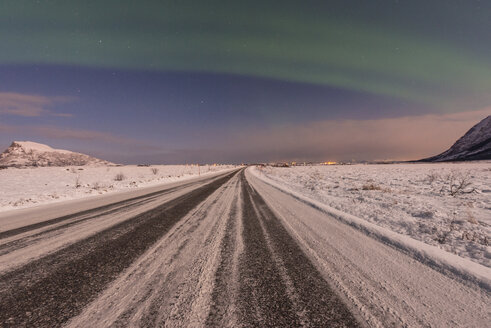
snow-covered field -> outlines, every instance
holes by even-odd
[[[338,210],[415,239],[442,249],[486,266],[491,267],[491,167],[491,162],[421,164],[302,166],[287,168],[277,168],[267,167],[258,169],[258,175],[270,179],[286,188]]]
[[[149,167],[129,166],[86,166],[19,168],[0,169],[0,212],[18,208],[24,208],[44,204],[108,193],[158,185],[187,179],[201,175],[205,175],[233,168],[233,165],[206,165],[198,167],[197,165],[153,165]]]

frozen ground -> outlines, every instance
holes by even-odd
[[[201,166],[181,165],[153,165],[149,167],[130,166],[101,166],[93,167],[89,166],[18,168],[0,169],[0,212],[18,208],[24,208],[44,204],[108,193],[161,184],[188,179],[199,175],[204,175],[233,168],[235,166],[225,165],[214,166],[210,165]]]
[[[258,175],[271,179],[280,185],[341,211],[404,235],[442,249],[491,268],[491,253],[489,244],[491,240],[491,162],[423,164],[318,166],[303,166],[288,168],[275,168],[267,167],[259,170]],[[459,190],[458,186],[464,182],[463,188]]]

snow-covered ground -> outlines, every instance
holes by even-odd
[[[205,175],[234,168],[232,165],[206,165],[198,167],[197,165],[153,165],[149,167],[129,166],[86,166],[54,167],[15,168],[0,169],[0,212],[8,210],[73,199],[143,187],[153,186],[187,179],[201,175]]]
[[[258,168],[256,174],[271,180],[279,185],[333,208],[428,244],[436,246],[442,249],[486,266],[491,267],[491,167],[491,162],[421,164],[300,166],[289,168]]]

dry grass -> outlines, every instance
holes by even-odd
[[[122,181],[126,178],[124,174],[123,173],[120,173],[116,174],[116,175],[114,179],[116,181]]]
[[[368,183],[370,184],[366,184],[362,186],[362,190],[381,190],[383,189],[379,186],[372,183]]]

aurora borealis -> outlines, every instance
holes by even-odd
[[[298,159],[314,160],[330,157],[337,159],[407,158],[441,150],[472,125],[474,119],[491,111],[491,3],[487,1],[420,1],[63,1],[19,1],[1,1],[0,11],[0,145],[5,146],[12,138],[33,139],[82,151],[105,153],[112,159],[127,162],[135,161],[127,153],[141,143],[138,155],[151,161],[208,161],[210,154],[222,161],[244,161]],[[304,129],[311,126],[320,141],[335,133],[341,144],[357,131],[351,131],[343,138],[342,132],[326,131],[318,126],[333,127],[332,122],[369,124],[374,120],[396,120],[424,122],[428,115],[451,121],[458,117],[461,123],[450,133],[440,131],[445,125],[435,127],[435,137],[442,136],[423,151],[404,154],[384,144],[368,153],[332,150],[327,140],[325,149],[320,145],[305,151],[313,142]],[[23,97],[36,96],[56,100],[38,105],[38,115],[15,115],[15,109],[25,105],[8,103],[5,95],[13,93]],[[276,132],[285,129],[297,135],[299,139],[284,145]],[[65,131],[87,131],[86,136],[111,135],[106,139],[70,137]],[[407,145],[422,142],[416,137],[406,134],[394,138]],[[258,142],[258,147],[245,141],[250,134],[259,135],[270,142]],[[422,124],[416,123],[411,129],[417,130]]]

